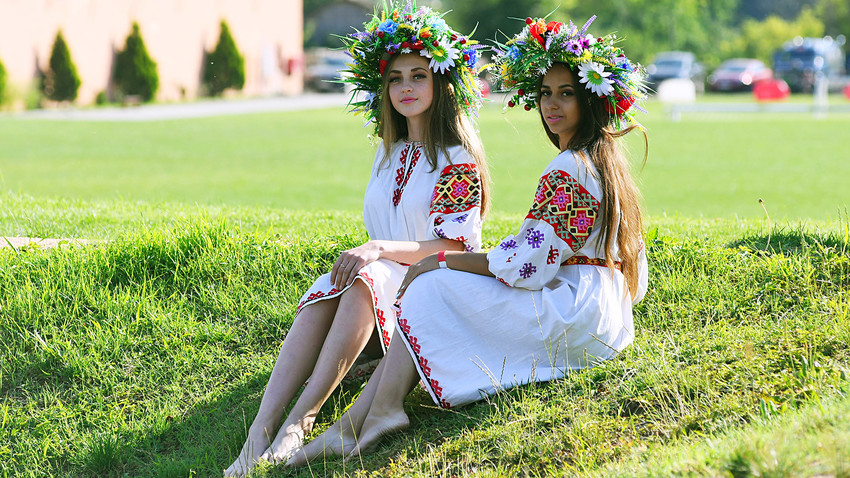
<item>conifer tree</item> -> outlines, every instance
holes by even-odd
[[[56,36],[49,61],[49,68],[45,73],[45,77],[42,83],[42,91],[47,98],[56,101],[74,101],[77,97],[78,92],[81,82],[66,42],[60,29]]]
[[[159,82],[156,62],[151,58],[147,51],[141,36],[138,23],[134,22],[131,31],[126,40],[124,49],[117,53],[113,73],[113,81],[119,92],[124,97],[134,95],[138,96],[144,101],[152,101],[158,88]]]
[[[225,89],[231,88],[239,90],[243,88],[245,81],[244,57],[239,52],[226,22],[222,20],[220,26],[220,34],[218,42],[214,50],[206,54],[206,60],[204,64],[203,83],[208,95],[213,96],[220,96]]]

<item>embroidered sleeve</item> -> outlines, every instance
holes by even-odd
[[[574,254],[585,244],[591,232],[599,207],[599,202],[576,180],[565,171],[553,170],[541,177],[533,204],[520,229],[518,234],[506,237],[498,246],[488,253],[489,268],[499,280],[510,286],[535,290],[543,288],[556,274],[562,262]]]
[[[481,214],[481,181],[476,165],[472,163],[450,164],[443,169],[433,192],[429,218],[429,228],[434,238],[445,238],[461,241],[468,252],[480,250],[482,225]]]

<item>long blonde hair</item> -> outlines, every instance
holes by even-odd
[[[438,149],[448,158],[447,147],[460,145],[474,158],[481,181],[481,216],[485,216],[489,209],[490,201],[489,195],[490,176],[483,145],[470,120],[463,112],[458,103],[451,84],[445,74],[432,72],[433,82],[433,97],[431,107],[425,111],[425,122],[426,126],[422,140],[424,144],[426,156],[432,171],[437,168],[437,159]],[[388,62],[382,81],[381,107],[378,116],[379,129],[385,151],[383,166],[389,162],[389,155],[393,144],[398,141],[407,139],[409,135],[406,118],[394,109],[388,92],[391,64],[400,55],[392,55]]]
[[[632,298],[638,290],[639,260],[640,251],[643,246],[641,233],[642,229],[641,195],[631,175],[629,163],[622,149],[619,139],[633,130],[635,125],[616,132],[610,125],[611,118],[604,104],[605,99],[590,93],[578,82],[577,73],[564,63],[573,76],[576,98],[579,105],[581,117],[576,132],[566,146],[596,170],[603,195],[600,206],[601,215],[605,218],[601,238],[604,245],[606,266],[613,267],[612,249],[613,241],[617,242],[623,272]],[[540,110],[540,118],[550,142],[560,149],[559,137],[550,131]],[[645,141],[644,164],[648,153],[648,139],[642,130]],[[538,87],[538,106],[540,92]]]

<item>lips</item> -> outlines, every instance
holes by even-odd
[[[563,116],[557,115],[547,115],[545,120],[549,123],[554,123],[559,121],[563,119]]]
[[[409,97],[405,97],[401,99],[401,103],[404,104],[408,104],[413,102],[416,101],[416,98]]]

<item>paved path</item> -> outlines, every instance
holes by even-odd
[[[0,248],[4,248],[11,247],[17,250],[24,247],[34,246],[41,249],[52,248],[62,246],[87,244],[95,241],[80,239],[48,239],[29,237],[10,237],[2,236],[0,239]]]
[[[328,94],[306,93],[298,96],[243,99],[200,100],[192,102],[168,104],[149,104],[137,106],[118,107],[114,106],[100,107],[34,110],[15,113],[2,113],[0,117],[31,119],[78,120],[85,121],[152,121],[197,118],[201,117],[258,113],[282,111],[293,111],[319,108],[336,107],[343,108],[347,103],[349,96],[341,93]]]

